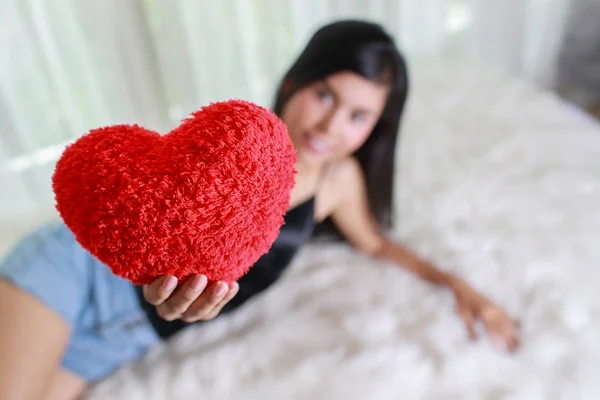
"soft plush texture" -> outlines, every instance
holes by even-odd
[[[53,181],[57,210],[80,244],[108,266],[115,274],[138,284],[150,283],[158,276],[170,274],[182,280],[192,274],[203,273],[211,281],[222,280],[230,282],[239,279],[270,247],[278,235],[294,183],[295,153],[283,122],[268,110],[240,99],[212,104],[197,111],[165,136],[136,125],[117,125],[92,130],[67,147],[56,165]]]
[[[554,97],[490,70],[459,65],[438,64],[429,69],[413,64],[411,92],[403,125],[397,184],[398,225],[393,235],[443,268],[459,273],[522,321],[522,347],[514,356],[495,350],[485,337],[470,343],[449,292],[435,288],[388,264],[379,263],[343,245],[316,244],[305,249],[281,282],[234,314],[194,328],[149,353],[147,359],[125,368],[90,390],[88,399],[133,400],[175,399],[240,400],[318,400],[415,400],[597,400],[600,396],[600,381],[596,378],[600,360],[600,244],[600,126]]]

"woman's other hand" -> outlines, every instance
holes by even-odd
[[[514,320],[499,307],[480,295],[465,282],[456,278],[450,286],[456,298],[458,311],[465,324],[471,338],[476,340],[477,336],[477,332],[475,328],[475,322],[478,320],[482,322],[493,343],[502,350],[511,351],[515,351],[519,344],[517,324]]]

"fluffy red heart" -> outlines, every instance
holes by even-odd
[[[283,122],[270,111],[248,102],[232,100],[212,104],[194,113],[168,134],[162,135],[135,125],[117,125],[92,130],[67,147],[56,165],[53,182],[57,210],[80,244],[118,275],[137,284],[148,284],[160,275],[173,274],[181,280],[192,274],[203,273],[211,281],[221,280],[232,281],[239,279],[270,247],[277,236],[290,201],[290,193],[294,183],[295,153]]]

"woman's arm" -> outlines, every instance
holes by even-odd
[[[398,243],[393,242],[386,238],[380,230],[369,210],[364,179],[361,167],[355,159],[351,158],[338,165],[336,180],[340,187],[336,192],[340,194],[340,198],[331,213],[331,218],[339,230],[354,247],[378,258],[394,262],[425,280],[434,284],[447,286],[452,284],[454,277],[437,269],[431,264],[417,257],[415,253]]]
[[[486,298],[475,291],[463,280],[456,276],[438,269],[431,263],[418,257],[415,253],[400,244],[387,239],[380,230],[369,210],[365,182],[361,167],[357,161],[351,158],[337,165],[335,180],[339,186],[336,191],[340,196],[331,213],[331,218],[339,230],[353,246],[380,259],[390,261],[431,283],[444,286],[452,290],[457,300],[458,310],[472,338],[476,337],[474,323],[475,319],[481,319],[491,336],[503,338],[503,345],[512,350],[517,346],[516,330],[513,321],[500,309],[494,305]]]

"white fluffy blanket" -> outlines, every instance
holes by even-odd
[[[516,355],[507,355],[494,349],[486,338],[470,343],[448,292],[430,287],[398,268],[374,261],[342,245],[315,244],[305,249],[281,282],[235,314],[186,332],[151,352],[143,362],[128,366],[90,390],[89,399],[133,400],[166,399],[287,399],[461,399],[544,399],[600,399],[600,296],[600,126],[553,97],[487,69],[447,65],[442,69],[416,69],[402,134],[398,180],[398,228],[393,235],[445,269],[457,272],[522,321],[522,347]]]

